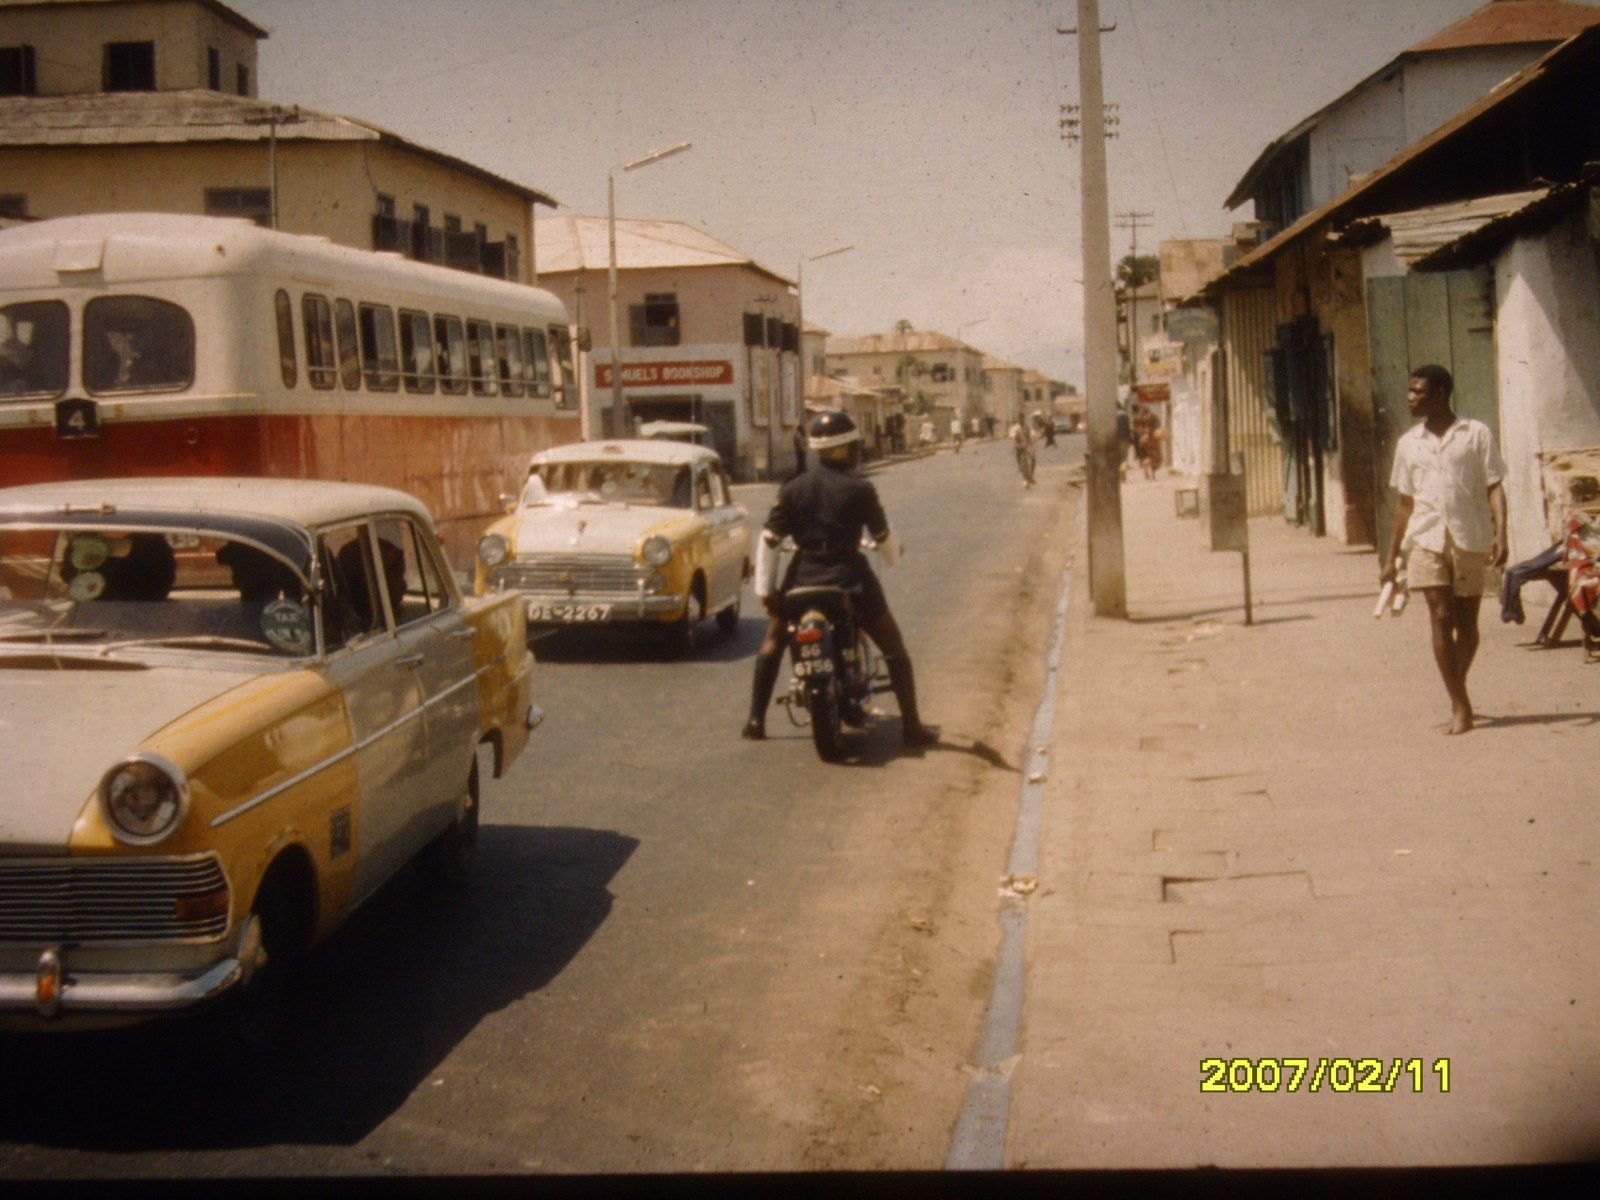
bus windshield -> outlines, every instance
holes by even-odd
[[[615,503],[688,508],[691,502],[690,473],[688,466],[657,463],[612,460],[596,462],[565,462],[540,464],[534,468],[523,496],[523,505],[555,504],[581,502]]]
[[[51,300],[15,303],[0,307],[0,398],[55,397],[67,388],[69,310],[64,302]]]

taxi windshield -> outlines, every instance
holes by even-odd
[[[0,651],[71,647],[102,656],[147,647],[298,658],[315,652],[309,596],[295,570],[276,556],[248,542],[185,531],[52,528],[37,527],[0,531]]]
[[[544,463],[534,466],[523,495],[524,506],[578,502],[611,503],[689,508],[691,504],[690,471],[689,466],[660,463],[610,460],[605,461]]]

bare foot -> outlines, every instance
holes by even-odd
[[[1446,732],[1450,735],[1460,735],[1473,729],[1474,717],[1471,710],[1455,711]]]

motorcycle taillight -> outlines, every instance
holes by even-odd
[[[823,637],[823,629],[819,626],[806,626],[800,628],[795,635],[795,641],[800,644],[809,644],[820,642]]]

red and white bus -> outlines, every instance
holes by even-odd
[[[396,487],[420,497],[435,514],[451,558],[464,567],[483,523],[501,514],[500,496],[519,491],[533,452],[579,439],[579,376],[573,365],[573,333],[561,302],[543,290],[259,227],[246,220],[163,214],[104,214],[42,221],[0,231],[0,485],[77,478],[159,475],[243,475],[355,481]]]

